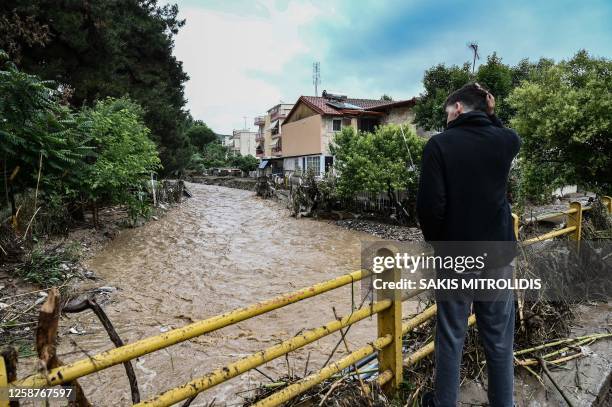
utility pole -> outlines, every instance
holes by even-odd
[[[320,83],[320,62],[314,62],[313,65],[313,75],[312,73],[315,96],[318,96],[318,86]]]
[[[245,116],[243,116],[244,122],[244,130],[247,130],[247,117]]]
[[[475,70],[475,63],[477,59],[479,59],[478,49],[478,45],[476,42],[472,42],[468,44],[468,47],[473,50],[473,59],[472,74],[474,74]]]

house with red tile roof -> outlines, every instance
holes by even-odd
[[[324,91],[322,97],[312,96],[301,96],[294,105],[283,121],[281,135],[275,145],[278,156],[283,158],[283,170],[285,174],[313,169],[316,175],[321,175],[331,167],[333,160],[329,147],[333,140],[335,134],[348,126],[361,131],[373,131],[376,126],[389,123],[408,124],[413,127],[415,99],[395,101],[385,100],[349,98],[345,96],[330,94]]]

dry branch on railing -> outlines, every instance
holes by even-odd
[[[60,295],[57,288],[52,288],[49,292],[46,300],[40,309],[38,325],[36,335],[36,345],[38,356],[40,360],[41,370],[46,373],[50,370],[59,366],[62,364],[56,354],[56,343],[60,311]],[[69,402],[69,406],[78,407],[91,407],[84,394],[82,389],[76,380],[66,384],[73,387],[76,395],[75,400]]]

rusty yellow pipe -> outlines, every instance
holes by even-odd
[[[297,349],[354,323],[391,307],[391,300],[383,300],[357,310],[339,320],[335,320],[321,327],[304,332],[297,336],[261,351],[238,360],[222,368],[217,369],[202,377],[193,380],[181,386],[171,389],[152,399],[133,405],[138,407],[149,406],[161,407],[173,405],[179,401],[189,398],[216,385]]]
[[[435,316],[437,311],[437,305],[434,304],[427,308],[425,310],[409,320],[402,325],[402,335],[404,335],[418,326]]]
[[[72,381],[78,378],[130,360],[236,323],[320,294],[362,279],[370,273],[359,270],[306,288],[246,307],[190,324],[155,336],[149,337],[121,347],[112,349],[90,357],[50,370],[47,375],[37,374],[12,382],[8,386],[19,387],[31,387],[36,388],[57,385]]]
[[[334,363],[330,364],[319,371],[304,378],[297,382],[282,389],[266,398],[255,403],[252,407],[270,407],[277,406],[301,394],[351,365],[381,349],[388,345],[392,342],[392,337],[390,334],[379,338],[370,344],[363,347],[355,351]]]
[[[523,246],[530,245],[539,242],[547,240],[563,235],[568,234],[576,230],[576,226],[571,226],[565,228],[553,231],[521,242]]]
[[[381,387],[391,380],[393,377],[393,372],[390,370],[386,370],[382,373],[380,373],[376,380],[376,384]]]
[[[4,391],[1,389],[5,389],[7,385],[8,376],[5,362],[3,357],[1,355],[0,357],[0,391]],[[10,404],[7,396],[6,400],[2,398],[0,398],[0,407],[9,407]],[[8,396],[8,392],[6,395]]]
[[[408,367],[416,363],[429,355],[434,352],[435,346],[435,341],[431,341],[424,346],[420,348],[404,359],[403,366]],[[468,326],[472,325],[476,322],[476,318],[473,313],[468,319]]]

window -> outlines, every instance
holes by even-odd
[[[296,172],[300,172],[301,168],[300,167],[300,160],[299,158],[295,158],[294,161],[294,171]]]
[[[320,156],[308,156],[310,157],[306,157],[306,170],[308,171],[312,170],[316,176],[320,176]]]
[[[363,118],[359,120],[358,124],[358,128],[360,131],[369,132],[373,132],[375,131],[375,127],[379,125],[379,123],[377,119],[369,118]]]
[[[335,131],[341,131],[342,122],[341,119],[333,119],[332,122],[332,130]]]

